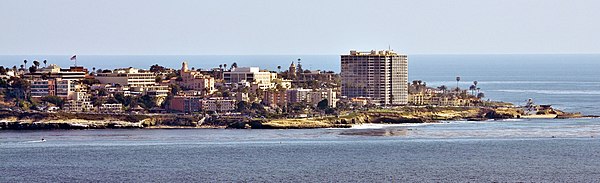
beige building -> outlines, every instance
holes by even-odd
[[[383,105],[404,105],[408,103],[408,62],[407,55],[398,54],[390,50],[380,51],[372,51],[368,52],[362,52],[352,51],[347,55],[341,55],[341,67],[342,89],[342,95],[349,98],[362,97],[367,97],[372,99],[376,104]]]
[[[156,82],[156,75],[155,73],[133,68],[129,68],[125,69],[117,69],[111,72],[107,73],[97,73],[96,77],[101,83],[106,84],[118,84],[124,86],[128,85],[131,86],[139,86],[154,85]]]
[[[311,104],[316,105],[321,101],[325,99],[326,99],[328,103],[328,107],[335,108],[338,100],[337,97],[337,93],[331,89],[321,89],[323,90],[318,90],[309,92],[309,100]]]
[[[189,71],[187,62],[183,62],[182,67],[180,71],[181,81],[177,81],[178,84],[182,87],[186,89],[200,91],[202,91],[204,95],[211,94],[215,91],[215,85],[214,87],[215,82],[214,78],[208,75],[205,75],[200,72],[190,70]]]

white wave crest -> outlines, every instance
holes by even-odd
[[[503,92],[516,93],[532,93],[541,94],[560,95],[600,95],[600,91],[584,90],[492,90],[495,91]]]

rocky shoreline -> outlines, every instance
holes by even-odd
[[[204,122],[199,116],[169,114],[169,115],[94,114],[82,113],[77,114],[69,113],[56,113],[26,112],[21,113],[7,112],[0,112],[0,130],[41,130],[64,129],[181,129],[217,128],[254,129],[299,129],[322,128],[349,128],[355,125],[369,123],[397,124],[402,123],[430,123],[453,120],[459,120],[480,121],[494,119],[517,119],[523,117],[524,113],[517,108],[505,107],[400,107],[392,109],[378,109],[363,111],[352,111],[342,115],[311,118],[291,119],[258,119],[238,121],[220,121]],[[578,113],[570,113],[554,110],[557,119],[572,118],[593,117],[595,116],[584,116]]]

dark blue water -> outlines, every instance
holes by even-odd
[[[600,180],[600,139],[600,119],[566,119],[562,120],[522,120],[471,122],[450,122],[438,124],[396,125],[389,126],[365,125],[350,129],[278,130],[101,130],[67,131],[0,131],[0,182],[191,182],[397,182],[401,181],[420,182],[593,182]],[[479,86],[489,99],[523,104],[530,97],[539,103],[550,104],[564,110],[599,115],[600,95],[600,55],[410,55],[409,80],[423,80],[430,86],[444,85],[455,87],[455,76],[462,76],[460,87],[468,87],[474,79],[479,81]],[[198,68],[218,67],[219,64],[236,62],[241,66],[257,66],[274,70],[278,64],[286,68],[290,62],[300,57],[306,68],[339,71],[339,56],[90,56],[79,55],[79,63],[87,67],[108,68],[131,66],[145,68],[156,63],[177,68],[182,60],[188,60],[191,66]],[[50,63],[69,64],[68,56],[0,56],[0,65],[20,65],[23,59],[48,59]],[[49,140],[40,143],[41,137]]]
[[[582,120],[537,120],[476,123],[458,122],[440,124],[387,126],[367,125],[352,129],[276,130],[90,130],[82,131],[46,131],[24,132],[6,131],[0,132],[0,182],[165,182],[320,182],[372,182],[423,181],[438,182],[443,181],[504,182],[509,181],[546,182],[550,181],[593,182],[600,178],[600,139],[600,119]],[[394,130],[407,132],[391,136],[374,136],[346,135],[351,132],[366,130]],[[47,142],[38,141],[43,136]]]

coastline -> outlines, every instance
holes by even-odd
[[[222,129],[226,128],[243,129],[303,129],[326,128],[351,128],[358,125],[367,124],[412,124],[435,123],[443,121],[481,121],[501,119],[520,119],[543,118],[550,116],[555,119],[597,117],[599,116],[586,116],[579,113],[567,113],[559,110],[553,115],[545,115],[526,116],[515,107],[397,107],[389,109],[378,109],[363,111],[348,111],[343,115],[306,118],[260,119],[249,119],[233,121],[216,120],[205,122],[203,118],[190,115],[154,115],[138,114],[134,115],[124,114],[92,114],[54,113],[31,113],[27,112],[17,113],[0,112],[0,130],[42,130],[65,129]]]

